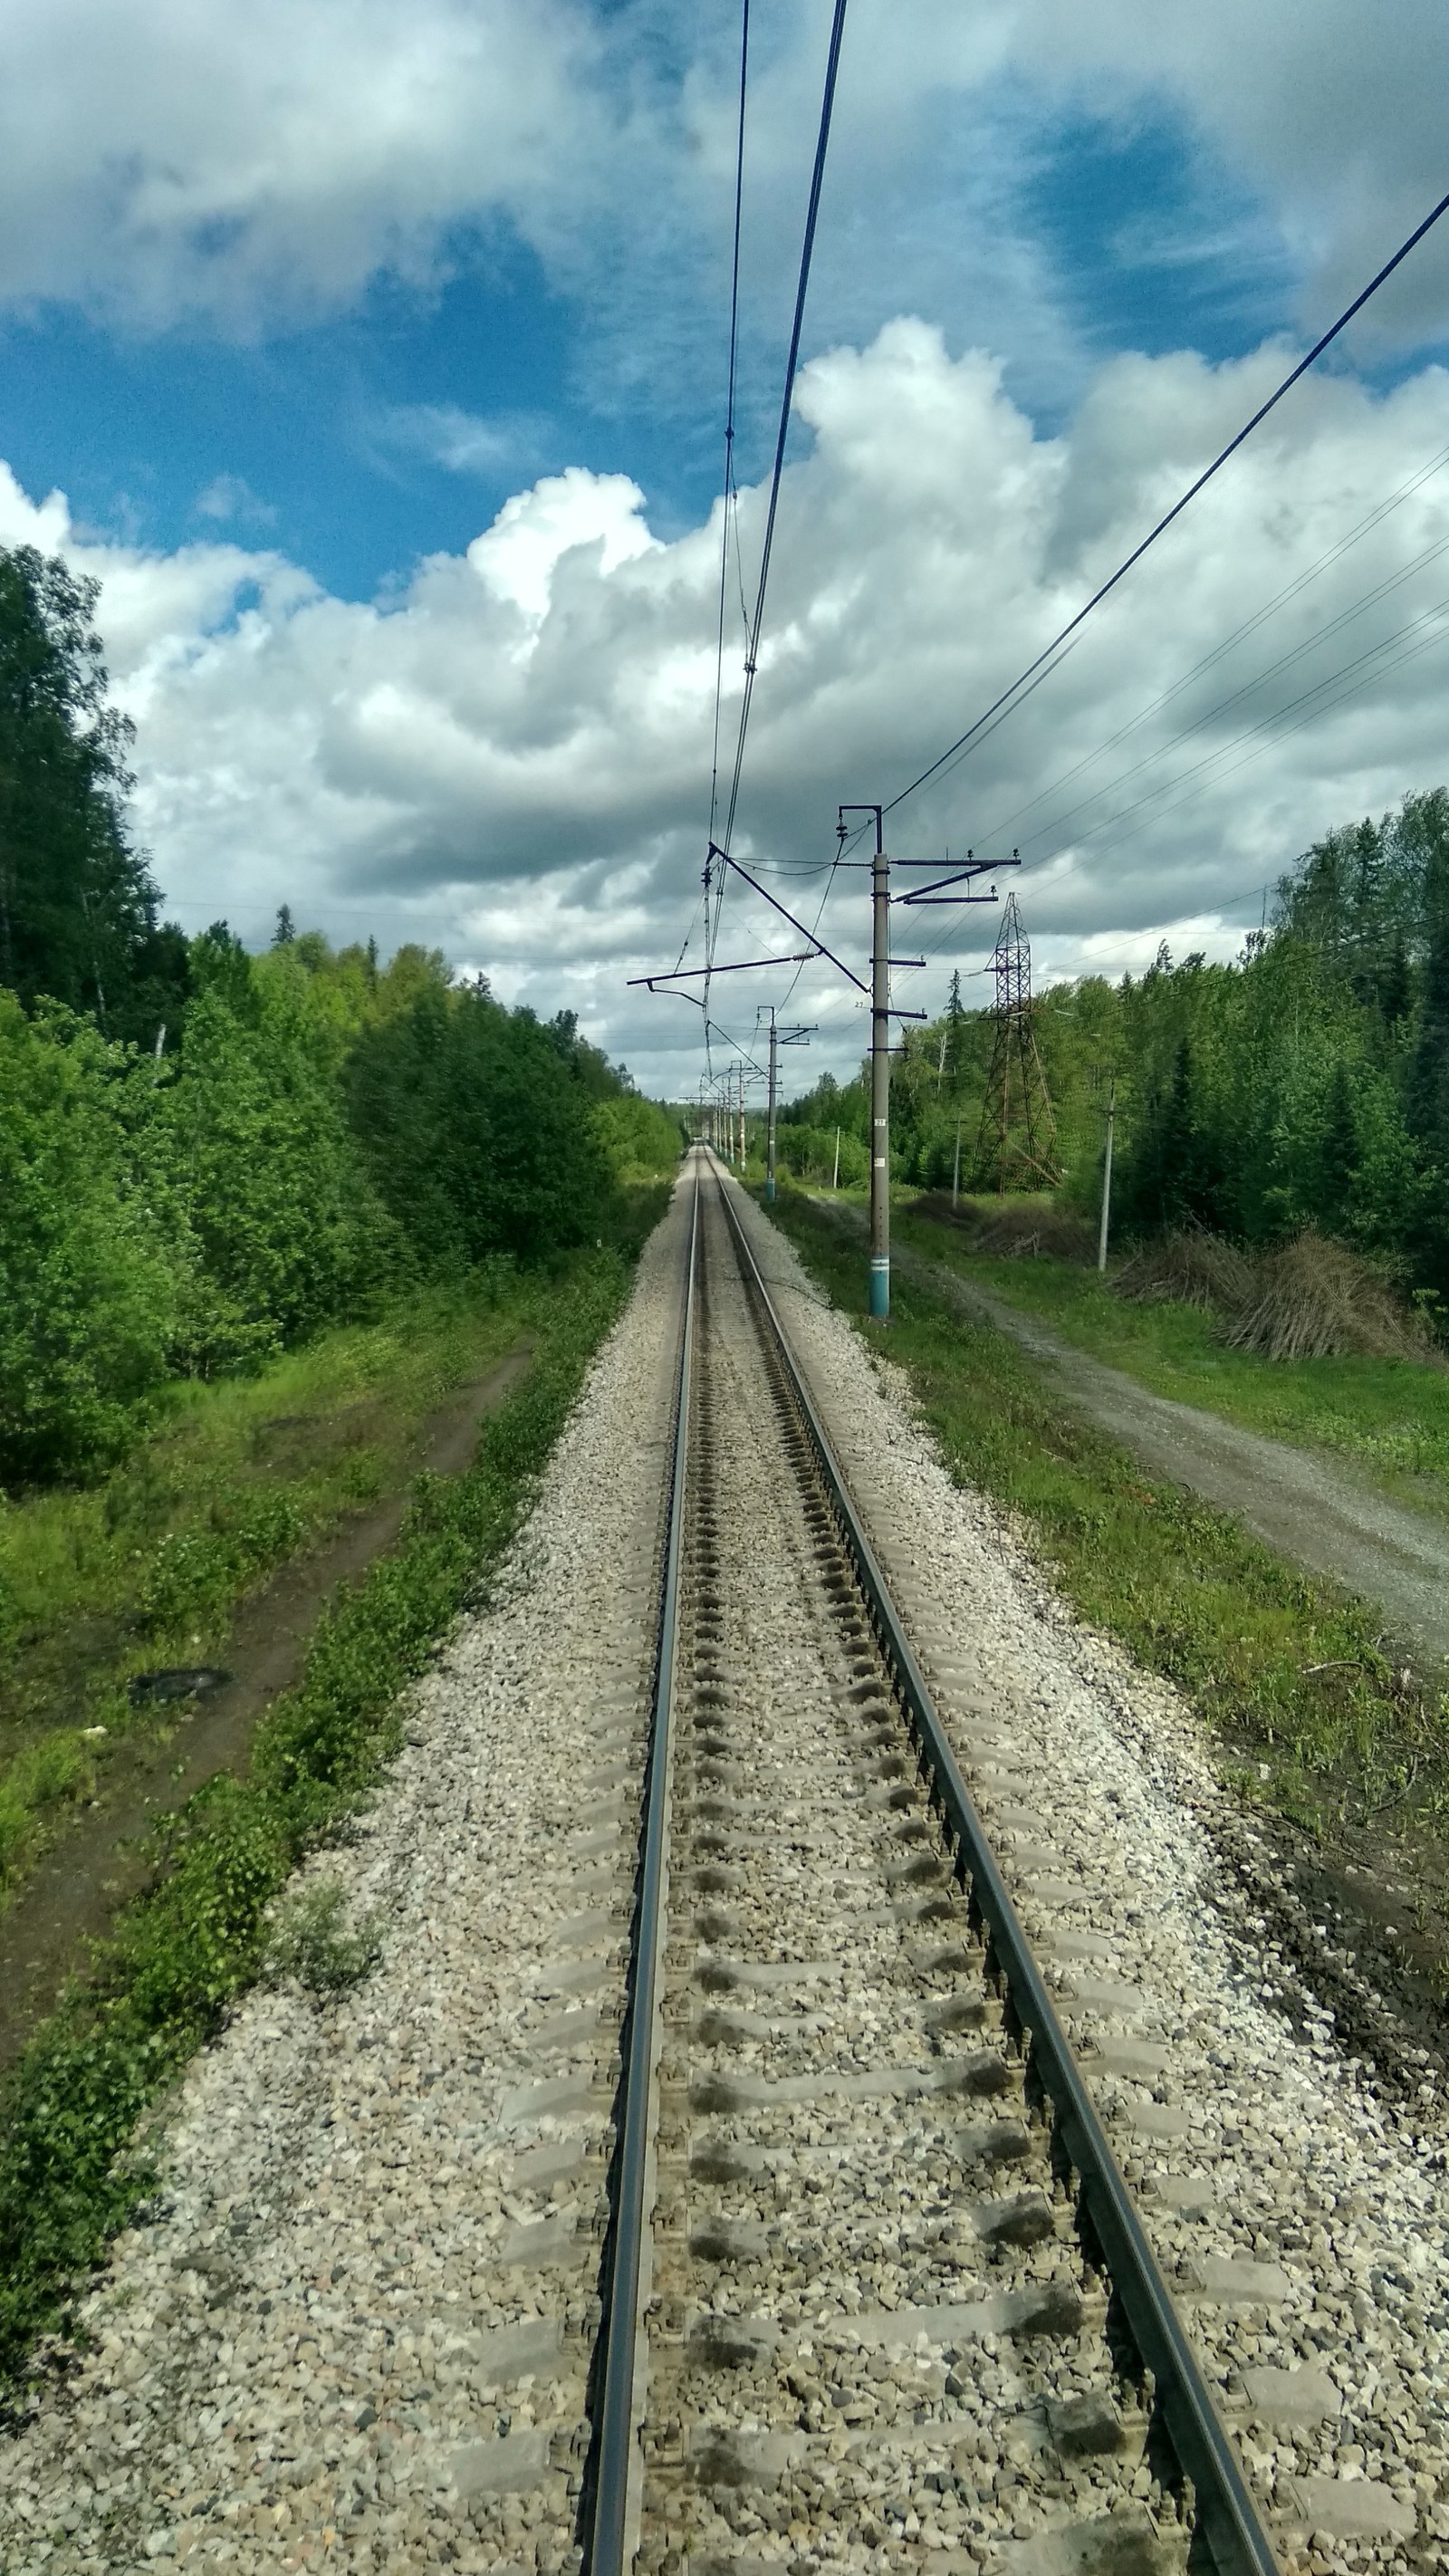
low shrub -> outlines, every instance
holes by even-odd
[[[1349,1245],[1308,1228],[1258,1262],[1251,1296],[1222,1335],[1229,1347],[1258,1353],[1275,1360],[1351,1356],[1424,1361],[1432,1356],[1429,1335],[1422,1318],[1408,1307],[1384,1271]]]
[[[994,1201],[961,1200],[954,1209],[947,1192],[928,1192],[912,1203],[909,1213],[957,1226],[967,1237],[967,1251],[982,1258],[1005,1259],[1040,1257],[1084,1265],[1096,1261],[1096,1234],[1089,1221],[1043,1197],[1002,1198]]]
[[[305,1887],[277,1911],[265,1959],[266,1973],[274,1984],[293,1979],[321,1999],[348,1991],[369,1975],[381,1957],[381,1937],[375,1916],[354,1920],[349,1916],[345,1891],[337,1879],[324,1879]]]
[[[1234,1317],[1246,1308],[1255,1292],[1256,1276],[1251,1260],[1223,1237],[1199,1228],[1181,1228],[1141,1244],[1110,1284],[1113,1293],[1124,1300],[1141,1303],[1180,1303]]]

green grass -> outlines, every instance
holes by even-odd
[[[537,1343],[530,1373],[481,1429],[475,1464],[458,1478],[419,1477],[399,1546],[334,1598],[312,1644],[299,1686],[274,1704],[258,1732],[249,1776],[216,1778],[163,1830],[161,1875],[31,2044],[6,2089],[0,2159],[0,2375],[22,2376],[38,2334],[65,2319],[67,2298],[153,2184],[153,2169],[137,2138],[138,2123],[237,1996],[266,1966],[273,1939],[267,1911],[302,1856],[330,1838],[374,1787],[401,1740],[397,1693],[427,1662],[441,1631],[476,1590],[514,1531],[599,1341],[620,1310],[630,1282],[630,1262],[612,1245],[579,1256],[532,1296],[529,1312]],[[635,1246],[664,1199],[661,1191],[635,1197]]]
[[[874,1346],[906,1370],[921,1410],[954,1474],[1018,1515],[1063,1594],[1086,1620],[1122,1642],[1141,1664],[1178,1684],[1217,1734],[1237,1783],[1322,1838],[1409,1831],[1440,1841],[1449,1818],[1449,1704],[1398,1672],[1378,1649],[1376,1615],[1338,1588],[1300,1573],[1229,1519],[1181,1488],[1146,1476],[1129,1454],[1050,1395],[1031,1360],[1003,1331],[971,1323],[917,1271],[895,1274],[890,1326],[871,1326],[863,1314],[865,1274],[860,1247],[821,1206],[792,1189],[781,1193],[774,1213],[819,1282]]]
[[[157,1718],[132,1711],[124,1689],[130,1674],[166,1662],[223,1662],[235,1607],[276,1565],[397,1485],[420,1426],[457,1384],[482,1374],[528,1330],[541,1285],[505,1267],[482,1279],[416,1294],[369,1324],[332,1329],[250,1378],[172,1387],[163,1423],[100,1485],[0,1500],[0,1887],[12,1886],[37,1847],[40,1828],[59,1803],[91,1793],[106,1745]]]
[[[896,1209],[892,1222],[901,1244],[947,1265],[965,1279],[1042,1320],[1064,1340],[1128,1374],[1153,1392],[1216,1414],[1243,1427],[1300,1445],[1314,1446],[1346,1457],[1393,1498],[1449,1515],[1449,1369],[1410,1362],[1351,1358],[1277,1362],[1227,1349],[1213,1339],[1213,1318],[1204,1311],[1171,1304],[1140,1305],[1113,1296],[1094,1271],[1052,1259],[982,1259],[969,1256],[952,1227]]]
[[[128,1734],[166,1732],[166,1711],[132,1709],[125,1686],[134,1673],[169,1662],[225,1664],[232,1621],[244,1598],[284,1560],[331,1535],[348,1516],[399,1490],[420,1428],[455,1387],[481,1377],[527,1334],[552,1293],[549,1270],[523,1272],[504,1258],[459,1283],[416,1291],[368,1323],[331,1328],[249,1377],[175,1383],[156,1399],[162,1418],[121,1467],[91,1486],[0,1497],[0,1905],[13,1893],[67,1807],[96,1794],[108,1755]],[[637,1176],[618,1191],[608,1239],[630,1261],[662,1205],[670,1176]]]

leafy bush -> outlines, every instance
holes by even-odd
[[[115,1102],[126,1068],[121,1050],[107,1045],[92,1024],[54,1005],[29,1022],[13,997],[0,993],[0,1478],[79,1473],[114,1458],[126,1446],[134,1405],[164,1378],[181,1298],[177,1275],[160,1229],[140,1190]]]
[[[277,1911],[267,1949],[264,1968],[273,1982],[280,1983],[291,1977],[318,1997],[329,1998],[356,1986],[374,1969],[382,1953],[378,1920],[370,1916],[354,1923],[349,1916],[345,1890],[336,1879],[325,1879],[302,1888]]]
[[[229,1527],[180,1531],[162,1539],[138,1589],[137,1624],[152,1635],[166,1635],[218,1615],[253,1577],[288,1554],[300,1541],[305,1526],[302,1514],[285,1495],[266,1493],[250,1498]]]

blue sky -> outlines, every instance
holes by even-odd
[[[641,334],[622,364],[620,299],[594,275],[586,292],[556,284],[540,254],[502,217],[455,231],[440,244],[436,275],[420,287],[384,275],[368,278],[349,307],[309,326],[251,315],[244,335],[195,320],[164,328],[97,318],[60,299],[7,317],[0,380],[0,452],[32,493],[62,485],[80,521],[131,541],[171,550],[216,529],[281,548],[342,598],[369,599],[429,553],[461,550],[519,486],[573,462],[639,482],[656,532],[667,535],[707,514],[719,476],[727,239],[701,246],[687,314]],[[1047,432],[1068,421],[1094,362],[1113,351],[1195,349],[1212,360],[1240,355],[1299,320],[1303,281],[1269,205],[1195,139],[1165,99],[1117,117],[1035,115],[1012,80],[1000,102],[974,101],[971,120],[1024,128],[1024,148],[997,210],[1037,258],[1062,343],[1043,363],[1039,313],[1024,317],[1018,346],[1002,335],[1007,384]],[[741,479],[764,471],[773,434],[788,279],[773,258],[761,298],[746,287]],[[828,229],[805,355],[844,327],[863,339],[900,308],[891,292],[851,293],[831,269]],[[932,236],[924,266],[949,265],[949,228],[958,208],[926,193],[906,217]],[[958,136],[943,101],[935,112],[934,157],[949,165]],[[954,351],[971,341],[971,313],[956,309],[946,327]],[[679,364],[681,324],[691,347]]]
[[[339,932],[375,910],[382,938],[426,934],[543,1006],[565,999],[664,1080],[676,1054],[622,983],[687,906],[698,865],[720,441],[737,17],[668,0],[417,0],[405,22],[379,0],[256,1],[58,0],[42,17],[0,0],[0,453],[14,481],[0,539],[59,542],[101,576],[112,670],[138,724],[138,821],[181,916],[226,907],[257,936],[280,889]],[[762,671],[742,828],[759,857],[811,848],[838,795],[907,775],[1029,652],[1097,575],[1444,188],[1439,122],[1449,31],[1423,0],[1368,23],[1344,0],[1226,0],[1200,20],[1128,0],[1085,12],[1063,0],[851,0],[773,601],[781,676]],[[1339,364],[1152,578],[988,764],[910,825],[924,848],[966,838],[1071,742],[1105,739],[1163,668],[1212,648],[1255,583],[1310,559],[1436,444],[1449,330],[1449,245],[1428,244]],[[1431,654],[1400,684],[1384,625],[1384,672],[1306,742],[1290,727],[1244,777],[1110,867],[1093,846],[1051,852],[1030,904],[1058,966],[1136,954],[1183,924],[1231,944],[1234,886],[1286,860],[1336,812],[1428,782],[1438,670]],[[766,472],[818,97],[825,0],[756,0],[744,251],[739,476],[749,488]],[[1435,487],[1352,559],[1364,586],[1434,533]],[[860,621],[901,619],[898,665],[873,682]]]

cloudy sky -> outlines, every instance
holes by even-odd
[[[547,1014],[565,1004],[653,1090],[692,1090],[702,1065],[698,1012],[627,987],[690,938],[709,809],[738,8],[693,0],[65,0],[0,0],[0,543],[34,542],[98,574],[112,681],[138,724],[136,822],[174,915],[191,931],[222,914],[255,945],[282,901],[333,937],[424,938]],[[890,798],[996,697],[1445,190],[1449,23],[1440,0],[1215,0],[1211,9],[1120,0],[851,0],[735,848],[813,922],[841,799]],[[892,817],[894,856],[1021,852],[1019,895],[1042,972],[1138,966],[1160,941],[1231,955],[1274,878],[1321,829],[1449,777],[1449,218],[1325,367],[1297,389],[1007,726]],[[754,0],[742,274],[738,556],[752,588],[829,22],[828,0]],[[897,998],[936,1011],[952,964],[978,971],[995,929],[990,909],[905,915],[897,946],[932,955]],[[791,1073],[849,1069],[866,1037],[851,988],[812,966],[788,1000],[820,1033]],[[831,887],[823,935],[861,963],[866,880],[842,873]],[[790,979],[769,973],[717,986],[719,1015],[742,1038]],[[732,897],[720,956],[776,949],[766,913]],[[724,711],[730,733],[744,657],[734,564]]]

